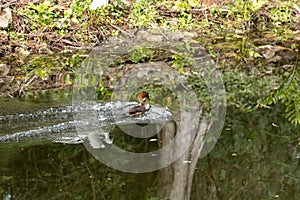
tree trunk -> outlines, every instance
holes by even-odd
[[[169,152],[168,155],[164,155],[163,159],[167,159],[166,157],[172,156],[180,151],[182,151],[186,148],[186,144],[190,144],[186,151],[177,160],[167,167],[160,170],[158,180],[158,196],[161,198],[166,198],[172,200],[189,200],[190,196],[194,172],[199,157],[204,144],[203,139],[208,127],[208,123],[203,118],[200,122],[200,118],[202,109],[200,108],[194,110],[193,114],[185,112],[181,113],[181,119],[177,118],[174,122],[169,122],[164,128],[159,136],[160,138],[160,146],[162,147],[170,142],[175,137],[179,139],[173,144],[173,152]],[[182,122],[184,121],[189,122],[189,123]]]

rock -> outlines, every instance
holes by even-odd
[[[12,19],[12,14],[11,9],[7,7],[8,8],[6,8],[2,11],[0,13],[0,28],[7,28]]]
[[[10,68],[5,64],[1,63],[3,64],[0,64],[0,76],[5,76],[10,72]]]

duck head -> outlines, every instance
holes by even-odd
[[[140,92],[137,96],[137,99],[141,104],[146,103],[147,100],[151,100],[150,99],[148,92],[144,91]]]

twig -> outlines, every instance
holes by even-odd
[[[7,82],[1,89],[1,91],[4,91],[15,78],[13,75],[9,81],[7,81]]]
[[[37,76],[35,73],[34,75],[32,75],[30,79],[27,81],[25,79],[25,83],[21,85],[21,87],[19,91],[19,95],[22,93],[24,88],[28,86]]]
[[[293,6],[298,12],[299,13],[300,13],[300,9],[299,6],[294,3]]]
[[[66,37],[70,37],[71,36],[76,32],[82,27],[82,24],[80,25],[73,30],[72,32],[62,36],[53,42],[56,43],[62,39]]]
[[[116,26],[112,24],[110,24],[112,27],[118,30],[132,38],[133,38],[135,37],[131,34],[127,32]]]
[[[67,48],[73,50],[90,50],[97,49],[97,47],[91,46],[78,47],[76,46],[64,46]]]
[[[193,11],[205,11],[210,9],[208,8],[203,8],[199,9],[190,9]]]

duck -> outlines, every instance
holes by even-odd
[[[140,92],[137,96],[137,100],[139,101],[140,105],[134,107],[129,110],[129,114],[131,117],[135,117],[142,114],[148,110],[150,109],[150,104],[147,103],[147,100],[150,100],[149,93],[145,91]]]

